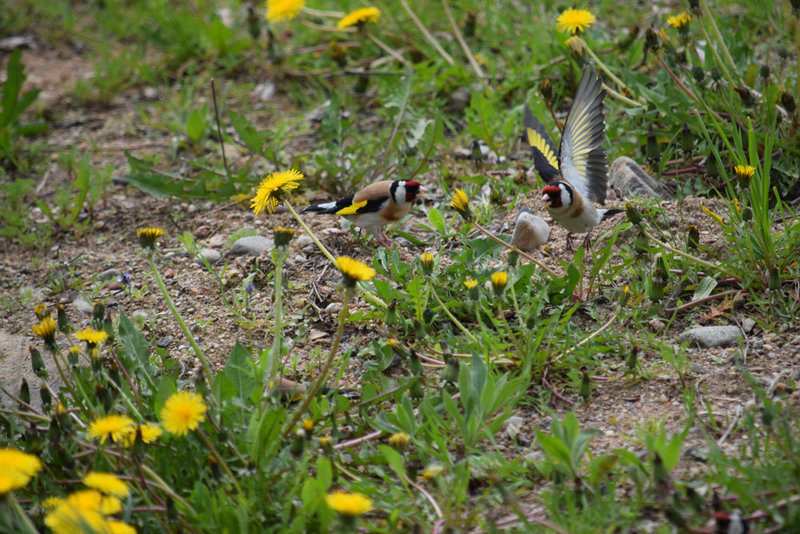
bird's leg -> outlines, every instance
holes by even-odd
[[[587,232],[583,241],[584,247],[585,250],[593,255],[592,241],[590,238],[590,232]]]
[[[566,246],[568,251],[573,251],[574,249],[572,241],[572,233],[570,232],[569,231],[566,237]]]
[[[384,231],[380,230],[378,231],[379,235],[379,239],[383,245],[387,248],[391,248],[392,247],[392,243]]]

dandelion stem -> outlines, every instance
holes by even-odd
[[[520,250],[516,247],[508,243],[497,237],[474,221],[474,226],[488,237],[501,244],[513,252],[515,252],[529,261],[540,267],[554,278],[559,278],[558,274],[553,270],[526,253]]]
[[[405,0],[400,0],[401,5],[418,28],[435,49],[439,52],[448,64],[452,65],[456,64],[453,59],[441,46],[438,41],[427,29],[416,15],[410,8]]]
[[[380,48],[385,52],[403,64],[408,67],[413,67],[401,54],[384,43],[381,40],[371,33],[368,33],[368,37]]]
[[[151,468],[145,464],[141,464],[142,471],[146,473],[160,488],[163,491],[179,504],[187,510],[193,515],[196,515],[197,513],[190,504],[177,493]]]
[[[488,83],[485,78],[485,76],[466,42],[457,25],[451,11],[447,0],[442,0],[443,7],[457,41],[458,41],[476,75],[481,79],[487,89],[493,91],[493,89]]]
[[[580,38],[583,44],[583,48],[593,59],[599,68],[619,87],[631,92],[629,87],[611,71],[608,68],[595,52],[588,46],[582,38]],[[644,106],[645,103],[633,101],[625,97],[624,98],[633,105],[640,107]]]
[[[299,215],[294,209],[292,205],[286,202],[284,204],[296,220],[320,250],[331,262],[334,266],[337,265],[336,260],[333,256],[321,242],[310,228],[305,223]],[[373,304],[384,309],[387,309],[387,304],[360,285],[359,284],[359,289],[362,295]]]
[[[333,345],[320,373],[311,385],[306,393],[300,406],[295,410],[294,414],[288,424],[284,427],[283,436],[287,437],[308,408],[311,401],[321,389],[333,364],[343,333],[344,327],[346,320],[349,315],[349,302],[352,290],[345,288],[341,309],[339,313],[337,329]]]
[[[712,41],[701,19],[698,24],[699,25],[707,43],[722,73],[731,86],[732,87],[736,85],[722,60],[716,48],[712,43]],[[711,19],[713,28],[717,28],[713,23],[713,17],[709,15],[707,18]],[[707,6],[705,6],[705,2],[703,1],[703,5],[707,11]],[[727,52],[723,42],[722,47]],[[719,36],[718,30],[717,35]],[[720,40],[721,42],[721,35]]]
[[[196,342],[171,298],[162,278],[155,263],[154,255],[151,251],[148,255],[148,261],[155,279],[164,298],[179,326],[195,352],[203,367],[206,381],[209,385],[211,384],[212,374],[210,365],[206,357]]]
[[[730,54],[727,47],[724,42],[715,20],[705,0],[700,0],[703,10],[706,16],[705,18],[709,20],[711,28],[728,63],[731,69],[735,72],[737,67]]]
[[[442,301],[438,295],[434,287],[429,282],[429,286],[434,297],[434,298],[447,316],[473,343],[478,343],[478,341],[466,327],[452,314]]]
[[[275,374],[281,355],[282,321],[282,267],[285,257],[283,252],[280,247],[273,250],[273,259],[275,266],[275,297],[273,342],[271,351],[266,365],[262,365],[262,386],[265,379],[271,379]],[[265,378],[263,373],[268,371],[268,373]]]
[[[25,527],[25,531],[29,533],[34,533],[38,534],[38,531],[30,519],[21,507],[15,496],[13,492],[9,492],[7,498],[10,503],[12,507],[16,512]]]
[[[232,483],[240,497],[243,504],[247,505],[247,500],[237,480],[237,479],[231,471],[228,465],[203,431],[198,427],[197,431],[213,455],[222,467],[231,480]]]

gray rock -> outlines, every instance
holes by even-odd
[[[218,248],[224,246],[226,242],[226,238],[223,236],[218,234],[211,237],[208,242],[209,246],[213,248]]]
[[[94,309],[94,305],[86,300],[81,296],[77,296],[72,302],[71,304],[74,309],[79,312],[87,315],[91,315]]]
[[[53,391],[57,393],[63,383],[60,379],[57,366],[54,359],[50,353],[43,349],[42,343],[37,341],[34,345],[41,353],[49,377],[45,379],[40,379],[33,373],[29,348],[30,341],[28,337],[0,329],[0,382],[7,389],[14,394],[18,393],[23,377],[27,381],[31,395],[31,405],[41,410],[41,399],[40,390],[42,382],[47,382]],[[3,394],[0,397],[0,406],[13,407],[18,406],[7,396]]]
[[[104,271],[97,276],[102,281],[117,279],[121,276],[122,272],[118,269],[112,268]]]
[[[648,324],[652,331],[657,332],[655,333],[662,332],[666,327],[666,326],[663,322],[656,318],[652,318],[648,323]]]
[[[221,258],[221,253],[215,249],[211,248],[204,248],[200,250],[199,255],[200,257],[195,258],[194,262],[200,265],[204,265],[201,257],[206,259],[212,265],[218,262]]]
[[[511,244],[521,250],[527,252],[532,251],[546,243],[549,238],[550,232],[550,228],[547,222],[542,218],[532,214],[524,207],[519,213],[516,221],[511,241]]]
[[[662,199],[668,199],[670,196],[664,187],[642,170],[641,166],[632,159],[624,156],[616,159],[611,165],[609,169],[609,184],[617,189],[623,197],[638,196],[647,196]]]
[[[678,337],[679,342],[688,341],[701,347],[720,347],[732,345],[742,336],[741,330],[737,326],[729,325],[727,326],[719,326],[697,327],[681,333]]]
[[[275,248],[274,241],[271,239],[261,236],[247,236],[239,239],[231,246],[231,253],[235,256],[247,255],[254,256],[259,256]]]
[[[163,336],[157,340],[157,346],[161,348],[166,348],[172,343],[173,339],[171,336]]]
[[[306,247],[306,246],[314,244],[313,240],[309,235],[304,234],[297,237],[295,241],[297,247],[301,249]]]
[[[742,320],[742,329],[743,329],[745,333],[750,334],[755,326],[756,325],[756,321],[749,317]]]

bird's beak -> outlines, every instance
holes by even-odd
[[[550,200],[550,199],[549,195],[545,194],[543,194],[542,197],[542,201],[546,204],[548,204]]]
[[[427,199],[427,197],[423,194],[429,191],[428,189],[422,186],[420,186],[418,191],[417,198],[422,199]]]

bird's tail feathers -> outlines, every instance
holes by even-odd
[[[598,209],[599,214],[600,212],[601,220],[604,220],[617,214],[624,212],[626,210],[620,209]]]
[[[303,209],[300,213],[306,213],[310,212],[315,213],[334,213],[338,210],[337,206],[337,202],[329,202],[321,204],[311,205]]]

